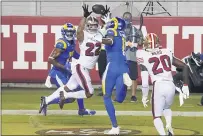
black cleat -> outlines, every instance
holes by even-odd
[[[41,97],[41,102],[40,106],[39,113],[43,113],[44,116],[48,115],[47,114],[47,107],[46,100],[44,96]]]
[[[63,108],[65,101],[64,92],[62,91],[60,91],[59,101],[59,105],[60,109],[64,109]]]
[[[131,102],[136,102],[137,100],[136,96],[132,96],[131,98]]]

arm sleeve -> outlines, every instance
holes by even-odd
[[[56,45],[55,43],[55,48],[58,48],[64,50],[67,48],[67,44],[62,40],[57,40]]]
[[[116,30],[111,28],[109,29],[107,29],[106,34],[106,38],[111,37],[117,36],[118,35]]]
[[[80,55],[77,51],[74,51],[73,56],[74,57],[72,58],[79,59]]]

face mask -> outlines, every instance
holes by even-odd
[[[67,31],[64,36],[65,36],[65,38],[69,41],[73,40],[74,36],[74,33],[71,31]]]

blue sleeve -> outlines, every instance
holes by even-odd
[[[79,59],[80,55],[77,51],[74,51],[73,56],[74,57],[72,58]]]
[[[117,36],[117,31],[114,29],[107,29],[106,37],[111,36]]]
[[[55,43],[55,48],[59,48],[60,49],[65,50],[67,47],[66,43],[62,40],[57,40],[56,45]]]

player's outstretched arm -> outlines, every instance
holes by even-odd
[[[183,75],[182,73],[183,77],[183,81],[185,85],[186,83],[188,86],[189,82],[189,73],[190,71],[188,66],[180,60],[174,57],[173,58],[172,64],[178,68],[184,69],[183,70]]]
[[[85,27],[86,18],[84,17],[83,17],[79,24],[78,29],[77,27],[76,37],[77,35],[77,39],[81,44],[83,42],[84,38],[84,32],[83,31]]]
[[[64,69],[66,68],[61,64],[58,62],[57,62],[56,58],[61,54],[63,50],[59,48],[54,48],[54,49],[50,55],[48,59],[48,62],[53,65],[59,68]]]
[[[93,12],[91,11],[90,13],[88,10],[88,5],[84,4],[86,5],[82,6],[84,13],[83,17],[79,24],[76,34],[77,35],[77,39],[80,43],[83,42],[84,38],[84,34],[83,30],[84,30],[87,17]]]

